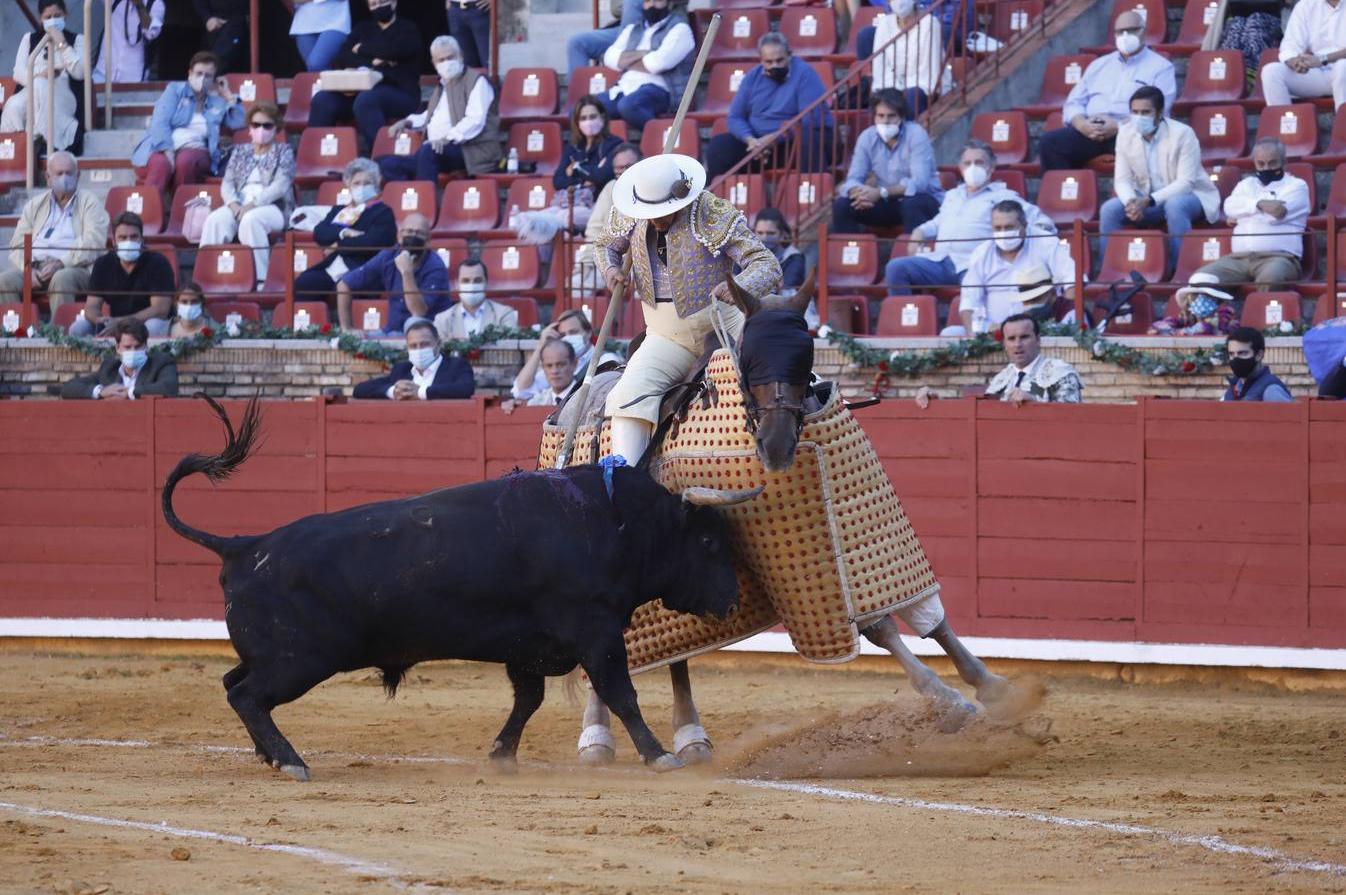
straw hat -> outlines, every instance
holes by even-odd
[[[1233,295],[1219,288],[1220,284],[1218,277],[1213,274],[1198,271],[1193,273],[1190,277],[1187,285],[1178,289],[1174,296],[1176,302],[1185,309],[1189,301],[1197,295],[1205,295],[1220,301],[1233,301]]]
[[[1018,299],[1026,307],[1038,305],[1051,298],[1055,288],[1051,272],[1043,263],[1034,263],[1015,273],[1015,283],[1019,289]]]
[[[667,216],[691,204],[705,187],[706,171],[696,159],[680,154],[663,154],[649,157],[631,166],[619,177],[614,186],[613,202],[618,211],[629,218],[650,219]]]

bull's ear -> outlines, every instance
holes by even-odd
[[[765,485],[751,489],[741,490],[718,489],[696,486],[686,488],[682,493],[683,503],[705,506],[726,506],[747,502],[759,496],[763,492]]]
[[[806,279],[792,297],[788,300],[787,305],[790,309],[802,315],[805,313],[816,292],[818,272],[818,266],[815,265],[810,271]]]
[[[725,281],[734,303],[742,310],[746,317],[750,317],[760,309],[761,303],[755,296],[741,288],[731,274]]]

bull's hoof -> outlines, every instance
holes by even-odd
[[[688,765],[709,764],[713,759],[713,746],[704,728],[697,724],[688,724],[678,728],[674,735],[674,751],[679,759]]]
[[[299,765],[288,764],[279,766],[279,770],[291,777],[298,782],[306,783],[310,781],[310,772],[307,766],[301,764]]]
[[[684,768],[684,762],[676,756],[666,752],[653,759],[645,761],[647,766],[658,773],[662,773]]]
[[[610,731],[606,726],[599,724],[595,724],[585,727],[578,742],[578,753],[581,764],[588,766],[604,766],[615,762],[615,742]]]

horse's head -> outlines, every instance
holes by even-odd
[[[792,466],[804,420],[804,403],[811,378],[814,345],[803,316],[816,287],[816,268],[793,297],[768,296],[760,301],[740,289],[731,276],[727,281],[732,296],[747,317],[739,351],[747,429],[754,435],[758,457],[768,472],[784,472]]]

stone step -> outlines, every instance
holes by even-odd
[[[113,130],[94,130],[85,135],[83,159],[129,159],[132,152],[143,136],[143,128],[135,129],[125,129],[125,123]]]
[[[500,62],[502,71],[516,66],[549,67],[561,72],[567,71],[566,42],[571,35],[592,28],[592,16],[590,10],[568,12],[538,13],[535,6],[529,21],[530,40],[523,43],[501,44]]]

